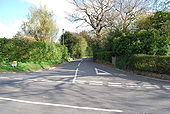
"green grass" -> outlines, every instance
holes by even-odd
[[[47,67],[53,66],[59,63],[62,63],[60,62],[54,62],[48,61],[50,62],[44,62],[38,63],[30,62],[24,63],[18,62],[18,63],[17,67],[13,67],[12,68],[11,63],[0,63],[0,72],[25,72],[30,71],[43,69]]]

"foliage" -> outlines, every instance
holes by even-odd
[[[103,50],[106,51],[112,51],[113,44],[113,40],[114,41],[116,37],[118,37],[122,36],[122,32],[120,30],[116,29],[117,30],[112,31],[114,30],[108,32],[106,35],[106,37],[103,42]]]
[[[147,6],[148,3],[147,0],[104,0],[70,0],[70,1],[76,8],[72,15],[70,16],[72,21],[76,21],[85,22],[82,24],[88,25],[92,28],[98,40],[100,40],[104,29],[111,29],[116,28],[122,31],[127,32],[130,27],[130,26],[136,18],[137,15],[140,15]]]
[[[94,60],[98,60],[103,62],[107,62],[111,63],[112,61],[112,54],[113,56],[112,52],[108,51],[101,51],[103,52],[98,52],[94,53],[93,57],[94,55],[93,59],[94,57]]]
[[[30,13],[28,16],[28,20],[22,24],[21,29],[22,27],[22,31],[20,33],[20,31],[14,36],[17,37],[23,38],[23,36],[30,36],[26,38],[30,38],[32,37],[37,41],[52,42],[56,36],[57,34],[58,29],[56,28],[56,24],[54,19],[53,18],[53,13],[47,10],[46,6],[40,6],[40,8],[34,7],[31,8]]]
[[[88,53],[89,53],[90,49],[86,47],[88,47],[87,39],[86,41],[85,37],[87,36],[84,37],[82,33],[80,34],[76,34],[68,32],[66,32],[61,36],[60,43],[61,44],[63,44],[63,38],[64,40],[64,44],[68,49],[68,51],[71,57],[76,58],[80,58],[84,56]]]
[[[152,29],[156,29],[160,31],[161,32],[163,33],[161,34],[166,34],[170,33],[170,12],[166,11],[159,11],[155,13],[153,14],[155,15],[142,15],[136,23],[137,27],[140,29],[147,29],[145,30]]]
[[[121,68],[119,69],[135,70],[151,72],[166,74],[170,74],[170,56],[164,56],[150,55],[146,55],[140,54],[140,55],[118,56],[116,59],[116,67]]]
[[[72,52],[73,56],[73,57],[77,58],[81,58],[81,57],[85,56],[87,47],[87,43],[85,39],[83,38],[78,38],[78,41],[73,48],[73,54]]]
[[[0,62],[10,62],[15,60],[21,62],[27,62],[31,61],[33,62],[50,61],[56,61],[61,62],[67,59],[68,55],[67,53],[67,49],[66,47],[59,44],[52,43],[38,42],[34,42],[27,40],[8,39],[0,39]]]
[[[69,32],[65,32],[61,37],[60,40],[60,44],[63,44],[63,39],[64,41],[64,45],[68,48],[68,52],[72,58],[73,56],[73,50],[75,45],[77,44],[78,40],[77,38],[73,36],[73,34]]]
[[[134,33],[130,33],[126,35],[125,34],[120,37],[114,39],[113,42],[113,49],[112,47],[113,53],[117,56],[123,55],[138,54],[143,54],[160,55],[166,55],[168,52],[168,50],[167,50],[170,44],[170,40],[169,36],[161,36],[161,34],[158,30],[152,29],[150,30],[143,30],[137,31]]]

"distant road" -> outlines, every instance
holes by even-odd
[[[147,113],[170,114],[170,83],[151,79],[128,73],[112,69],[95,63],[90,59],[80,59],[78,60],[72,61],[51,69],[40,72],[24,73],[18,73],[14,74],[8,73],[4,74],[0,74],[0,108],[1,114],[106,114],[123,113],[130,114],[135,113],[140,114]]]

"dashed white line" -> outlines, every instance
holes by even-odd
[[[76,80],[76,83],[83,84],[87,83],[87,81],[83,80]]]
[[[150,89],[151,88],[159,88],[159,86],[155,85],[143,85],[142,87]]]
[[[169,89],[170,89],[170,86],[163,86],[164,88]]]
[[[83,61],[83,59],[79,62],[78,67],[79,67]]]
[[[103,85],[103,82],[101,81],[91,81],[90,80],[89,85]]]
[[[77,65],[80,66],[81,62]]]
[[[13,78],[16,80],[23,80],[25,78]]]
[[[91,110],[97,111],[112,112],[120,112],[118,113],[124,112],[122,110],[108,109],[97,108],[87,107],[74,106],[70,105],[56,104],[49,103],[37,102],[22,100],[14,99],[10,98],[6,98],[0,97],[0,100],[2,100],[16,102],[29,104],[40,105],[51,106],[60,107],[69,108],[76,109]]]
[[[123,87],[123,85],[116,85],[112,84],[114,85],[110,84],[107,86],[119,87]]]
[[[77,76],[78,72],[78,68],[77,67],[74,78],[72,82],[73,83],[75,83]]]
[[[108,84],[119,85],[123,84],[122,83],[118,83],[108,82]]]
[[[26,80],[33,81],[39,81],[36,79],[28,79]]]
[[[117,87],[123,87],[122,83],[118,83],[108,82],[108,86]]]
[[[0,77],[0,79],[11,79],[8,77]]]
[[[78,71],[78,69],[77,67],[74,78],[72,82],[73,83],[75,83],[77,77]],[[78,65],[78,68],[82,62],[83,62],[83,58]]]
[[[131,83],[127,83],[126,86],[129,87],[133,87],[131,88],[137,87],[141,87],[137,85],[139,84]]]

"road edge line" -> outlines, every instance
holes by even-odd
[[[40,105],[53,106],[58,107],[71,108],[76,109],[91,110],[99,111],[110,112],[120,112],[118,113],[124,112],[122,110],[108,109],[96,108],[88,107],[84,107],[69,105],[57,104],[49,103],[37,102],[22,100],[14,99],[10,98],[6,98],[0,97],[0,100],[11,101],[16,102],[29,104]]]

